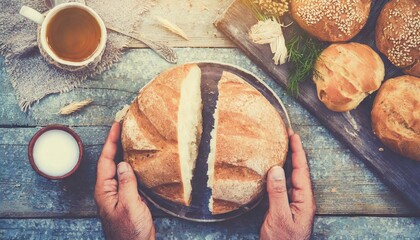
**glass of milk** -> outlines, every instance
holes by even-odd
[[[31,140],[28,147],[28,154],[30,163],[35,171],[42,176],[51,179],[62,179],[68,177],[76,171],[81,161],[83,153],[83,145],[79,136],[72,130],[66,126],[58,125],[50,125],[43,128],[36,133]]]

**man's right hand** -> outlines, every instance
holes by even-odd
[[[266,217],[261,229],[260,236],[261,239],[309,239],[311,234],[316,207],[310,179],[309,169],[304,151],[302,145],[300,137],[290,129],[289,134],[292,153],[292,164],[293,168],[291,181],[292,181],[291,203],[289,205],[284,170],[279,166],[273,167],[269,172],[267,178],[267,188],[269,199],[269,209]]]

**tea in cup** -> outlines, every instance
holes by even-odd
[[[40,25],[40,30],[38,38],[38,42],[41,53],[51,62],[55,62],[69,70],[79,70],[89,65],[98,63],[105,49],[107,35],[105,24],[96,12],[90,8],[80,3],[63,3],[50,10],[45,16],[33,9],[23,5],[20,11],[20,14]]]

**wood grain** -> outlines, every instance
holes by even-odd
[[[217,16],[221,14],[226,7],[233,1],[231,0],[219,0],[215,1],[201,0],[159,0],[159,4],[157,4],[146,13],[143,21],[139,22],[136,28],[141,35],[152,40],[162,42],[171,47],[236,47],[224,34],[219,31],[211,24]],[[164,18],[177,25],[186,32],[189,38],[188,41],[172,33],[160,26],[154,16],[159,16]],[[143,48],[147,46],[137,41],[134,41],[127,46],[129,48]]]
[[[418,239],[418,234],[420,230],[420,218],[388,218],[366,217],[345,217],[317,216],[315,220],[311,239],[413,239]],[[95,218],[83,218],[81,219],[0,219],[0,239],[41,239],[45,240],[66,238],[64,239],[104,239],[100,220]],[[207,224],[195,223],[177,219],[159,218],[154,219],[157,239],[181,239],[185,240],[194,239],[259,239],[259,231],[262,220],[261,215],[254,218],[242,218],[222,223]]]
[[[300,88],[301,93],[297,98],[298,102],[302,104],[306,109],[318,118],[320,122],[328,128],[333,134],[338,139],[344,143],[361,159],[372,169],[378,173],[382,180],[398,191],[413,206],[420,212],[420,164],[416,162],[393,153],[387,148],[374,136],[371,128],[370,115],[370,111],[374,96],[369,97],[356,109],[349,112],[350,116],[343,113],[337,113],[330,111],[319,101],[316,93],[316,89],[312,81],[308,80]],[[223,16],[216,20],[215,26],[227,35],[234,42],[259,66],[271,76],[272,76],[277,83],[284,87],[287,87],[288,65],[276,66],[271,59],[272,55],[267,45],[262,46],[252,43],[248,37],[249,27],[256,23],[256,19],[251,17],[243,18],[244,15],[249,16],[253,16],[252,11],[243,4],[241,0],[236,0],[226,11]],[[370,29],[374,29],[376,17],[382,7],[387,1],[375,1],[367,24],[360,34],[353,39],[359,42],[363,42],[375,48],[373,40],[374,32]],[[400,74],[400,71],[396,70],[385,58],[386,68],[386,78]],[[358,128],[354,128],[352,122],[353,118]],[[383,147],[385,151],[378,151]]]

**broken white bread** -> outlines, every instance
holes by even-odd
[[[283,166],[285,161],[288,148],[288,137],[285,125],[277,111],[263,95],[256,89],[239,77],[229,72],[224,72],[218,84],[219,97],[214,116],[215,120],[214,128],[211,134],[210,151],[208,162],[208,185],[212,190],[212,195],[209,204],[209,208],[212,214],[222,214],[236,209],[251,202],[263,193],[266,174],[271,167],[275,165]]]
[[[168,70],[162,73],[140,91],[136,99],[132,104],[125,117],[122,128],[122,142],[124,154],[124,160],[131,164],[141,183],[162,197],[189,206],[191,199],[191,183],[202,132],[201,72],[200,68],[194,64],[188,64]]]

